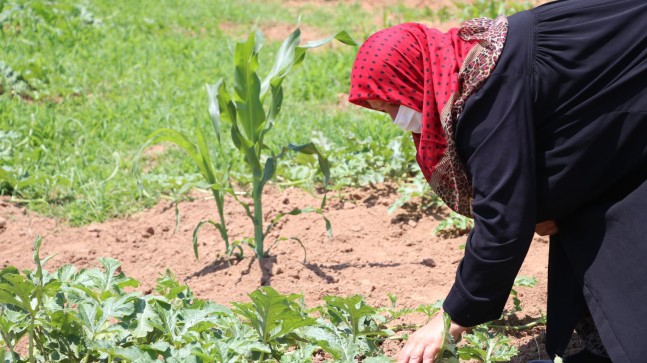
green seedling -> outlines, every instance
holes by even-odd
[[[259,259],[266,257],[265,239],[276,222],[286,215],[295,215],[307,212],[314,212],[322,215],[326,200],[325,195],[319,208],[297,208],[285,213],[281,213],[266,226],[263,213],[262,193],[265,186],[275,175],[278,161],[291,151],[317,157],[319,167],[324,176],[324,188],[328,183],[330,172],[329,162],[312,142],[301,145],[288,145],[275,152],[266,145],[265,139],[278,119],[283,100],[283,81],[292,69],[304,61],[307,49],[321,46],[335,39],[347,44],[358,45],[345,31],[325,39],[300,45],[300,29],[296,28],[283,42],[278,51],[272,68],[262,81],[258,73],[259,55],[265,39],[260,31],[251,32],[246,41],[236,43],[234,50],[234,91],[230,93],[223,79],[207,86],[211,124],[217,146],[212,151],[208,138],[201,130],[200,126],[196,125],[196,141],[192,142],[189,137],[180,132],[168,129],[161,129],[151,134],[143,149],[155,143],[164,141],[174,143],[187,153],[199,169],[205,181],[196,185],[188,185],[186,189],[196,186],[211,190],[215,200],[220,218],[219,223],[211,220],[200,222],[194,231],[193,243],[194,253],[198,256],[197,234],[200,228],[207,222],[217,228],[225,243],[226,251],[230,256],[234,248],[238,248],[242,256],[241,242],[230,243],[224,215],[224,196],[229,194],[240,203],[253,224],[254,230],[253,240],[243,238],[242,242],[250,245]],[[228,135],[247,167],[251,181],[251,203],[241,200],[231,186],[229,171],[238,158],[226,155],[222,144],[223,134]],[[328,234],[332,234],[329,220],[324,217]],[[218,154],[218,159],[211,158],[211,153]]]
[[[263,188],[275,175],[278,160],[285,156],[288,150],[318,157],[318,166],[324,175],[324,186],[328,184],[329,174],[328,161],[312,142],[301,145],[289,145],[283,148],[277,153],[269,149],[265,143],[265,138],[272,129],[281,110],[283,99],[283,82],[290,71],[304,61],[307,49],[320,46],[334,39],[353,45],[357,44],[345,31],[328,38],[300,46],[300,29],[298,28],[283,41],[277,53],[274,64],[262,81],[257,72],[259,65],[259,56],[264,40],[261,32],[257,31],[250,34],[246,41],[237,43],[234,52],[235,71],[234,76],[234,93],[229,93],[223,79],[218,80],[215,84],[207,86],[210,102],[209,109],[214,129],[219,140],[222,120],[228,123],[232,142],[239,151],[251,175],[252,187],[251,197],[253,201],[251,205],[236,198],[244,208],[254,227],[254,240],[253,247],[258,258],[264,258],[266,254],[264,241],[274,223],[265,228],[264,223],[262,199]],[[296,209],[286,214],[300,214],[306,210]],[[321,208],[313,210],[320,214],[325,202],[325,196]],[[330,222],[324,217],[330,235]]]
[[[450,215],[439,223],[439,225],[434,229],[434,233],[438,236],[444,238],[452,238],[461,236],[467,234],[473,228],[474,224],[473,219],[463,216],[454,212],[450,212]]]

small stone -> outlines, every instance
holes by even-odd
[[[280,268],[278,268],[275,272],[276,275],[282,274],[283,272],[284,271]]]
[[[285,205],[288,205],[290,203],[288,198],[284,198],[286,199],[283,199],[282,203]]]
[[[427,259],[423,259],[421,262],[422,265],[430,267],[435,267],[436,265],[435,261],[434,260],[430,258],[425,258]]]
[[[393,238],[398,238],[402,236],[403,234],[402,230],[398,229],[399,230],[395,230],[390,233],[390,237]]]
[[[408,225],[412,227],[416,227],[417,226],[417,222],[414,220],[409,220],[408,223]]]
[[[350,248],[342,249],[341,252],[344,253],[348,253],[353,252],[353,248],[351,246]]]
[[[152,236],[155,232],[153,228],[154,227],[148,227],[142,235],[143,238],[148,238]]]
[[[163,226],[165,227],[162,227],[162,231],[165,232],[167,232],[171,229],[167,226]]]
[[[98,233],[102,231],[102,227],[101,229],[100,225],[94,224],[92,224],[88,226],[88,232],[94,233]]]
[[[6,226],[6,219],[0,217],[0,228],[5,228]]]

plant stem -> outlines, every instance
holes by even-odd
[[[33,340],[34,330],[35,312],[32,312],[31,314],[29,326],[29,348],[28,346],[29,354],[29,361],[30,363],[34,363],[35,362],[34,357],[34,344]]]
[[[546,323],[546,321],[545,317],[541,317],[529,323],[522,325],[515,326],[501,325],[489,325],[488,324],[489,328],[495,329],[506,330],[516,331],[520,331],[532,328]]]
[[[419,329],[422,325],[413,324],[411,325],[399,325],[389,329],[394,330],[392,331],[397,332],[405,330],[415,330]]]
[[[257,257],[261,260],[265,257],[264,254],[264,240],[263,225],[262,202],[262,185],[260,181],[260,177],[254,176],[253,185],[253,190],[252,195],[254,206],[254,217],[253,221],[254,225],[254,237],[256,252]]]
[[[12,344],[10,339],[11,337],[6,335],[4,331],[0,331],[0,335],[1,334],[3,339],[7,345],[7,346],[9,349],[12,359],[14,359],[17,355]],[[3,309],[3,307],[0,307],[0,313],[2,313]]]
[[[220,230],[222,238],[224,239],[226,247],[226,252],[230,254],[230,247],[228,233],[227,228],[225,223],[224,208],[224,193],[219,190],[213,190],[212,188],[212,192],[217,205],[218,213],[220,218],[220,222],[222,229]]]

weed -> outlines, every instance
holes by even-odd
[[[434,231],[435,234],[443,238],[454,238],[463,235],[467,234],[473,227],[474,223],[473,219],[463,216],[454,212],[450,212],[449,216],[440,222]]]

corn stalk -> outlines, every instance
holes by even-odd
[[[254,240],[243,239],[243,243],[250,244],[259,260],[267,256],[264,241],[277,220],[286,215],[293,215],[309,212],[321,214],[326,200],[325,195],[320,208],[294,209],[273,219],[266,228],[263,214],[262,193],[265,186],[275,175],[278,160],[291,151],[316,156],[327,187],[329,176],[329,162],[312,142],[301,145],[289,145],[282,148],[277,154],[264,143],[265,137],[272,129],[282,106],[283,98],[283,81],[291,69],[304,61],[307,49],[317,47],[336,39],[345,44],[358,45],[345,31],[324,39],[300,45],[300,29],[296,28],[283,42],[277,53],[273,66],[267,75],[261,80],[257,72],[259,65],[258,55],[265,39],[260,31],[251,32],[246,41],[236,43],[234,51],[234,82],[233,93],[229,92],[223,79],[207,86],[211,122],[217,141],[215,152],[219,156],[215,164],[210,155],[211,145],[200,127],[196,124],[196,142],[181,132],[169,129],[160,129],[151,134],[136,159],[134,171],[137,175],[137,161],[146,147],[159,142],[170,142],[176,144],[189,156],[199,169],[205,181],[188,187],[198,186],[212,191],[220,218],[219,222],[201,221],[194,231],[193,245],[194,253],[198,257],[197,233],[203,224],[210,223],[218,229],[226,245],[226,251],[230,256],[234,248],[240,248],[240,242],[230,243],[224,215],[224,196],[229,194],[242,205],[254,228]],[[225,160],[222,142],[223,125],[227,126],[232,141],[245,163],[252,180],[251,204],[239,199],[231,186],[229,172],[234,160]],[[329,220],[323,217],[330,237],[331,229]]]
[[[222,78],[212,85],[207,85],[210,102],[209,110],[215,129],[219,129],[222,121],[226,121],[230,126],[230,134],[234,145],[240,151],[252,177],[252,210],[248,203],[238,200],[244,208],[254,227],[254,238],[253,247],[258,258],[264,258],[266,253],[264,242],[269,230],[264,229],[262,194],[265,185],[275,174],[278,159],[284,156],[289,150],[317,156],[320,169],[324,175],[324,183],[328,183],[329,167],[327,159],[322,155],[313,143],[295,146],[289,145],[276,154],[267,147],[264,142],[265,136],[273,127],[281,108],[283,100],[283,81],[291,69],[304,61],[307,49],[320,46],[334,39],[353,45],[358,45],[345,31],[325,39],[300,46],[300,29],[296,28],[283,42],[277,53],[273,66],[262,81],[257,72],[259,64],[258,56],[263,44],[264,38],[260,31],[252,32],[245,41],[236,43],[234,54],[235,71],[234,76],[234,92],[230,94]],[[288,214],[297,214],[305,210],[294,210]],[[330,223],[326,218],[326,224],[330,234]],[[268,108],[263,107],[268,102]],[[315,211],[321,213],[321,208]]]

